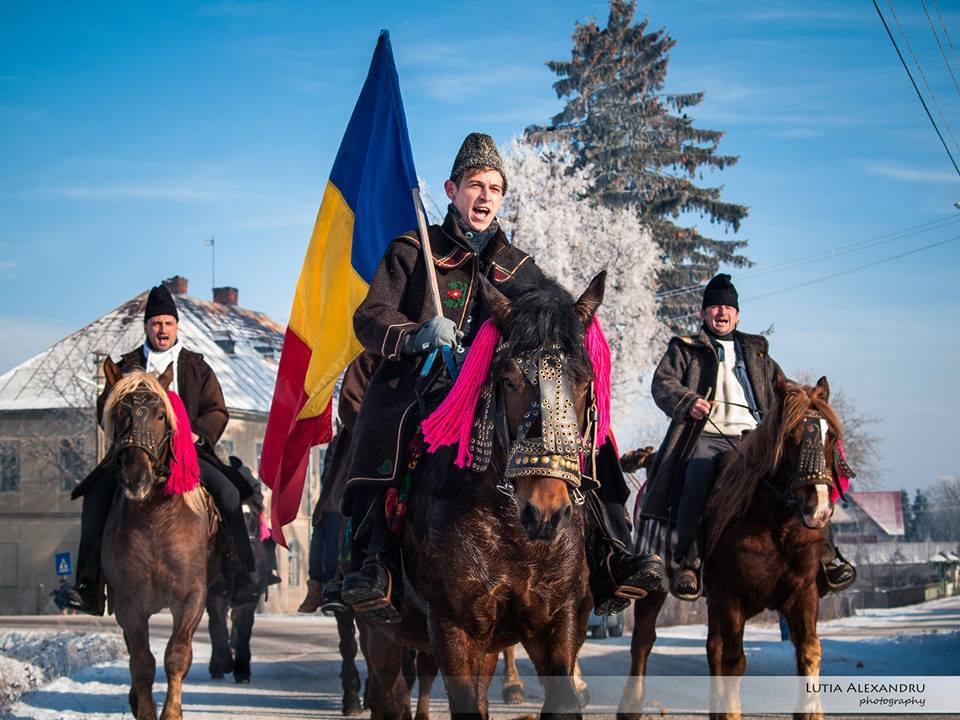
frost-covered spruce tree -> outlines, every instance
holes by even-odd
[[[522,139],[514,139],[503,155],[510,188],[498,218],[514,244],[534,257],[540,267],[575,295],[583,291],[591,278],[604,269],[608,271],[604,300],[599,315],[611,349],[613,368],[612,388],[613,420],[624,442],[647,442],[655,415],[648,400],[650,374],[666,346],[667,330],[658,316],[655,286],[660,263],[658,247],[630,209],[606,207],[589,199],[593,181],[591,165],[576,167],[576,157],[567,147],[551,150],[534,146]]]
[[[706,171],[719,170],[736,163],[739,157],[717,154],[722,132],[696,128],[687,111],[702,101],[703,93],[668,94],[663,92],[671,48],[677,43],[663,29],[647,33],[648,19],[633,25],[635,1],[611,0],[607,28],[600,28],[595,21],[575,25],[571,61],[553,61],[546,63],[559,78],[554,85],[558,97],[567,99],[565,108],[546,125],[527,128],[527,138],[538,144],[562,143],[574,149],[579,167],[592,163],[596,174],[593,196],[611,208],[630,208],[651,231],[661,250],[663,263],[658,273],[661,317],[668,320],[699,310],[700,291],[670,295],[669,291],[696,285],[715,275],[721,263],[741,267],[751,263],[737,251],[747,245],[745,241],[715,239],[702,234],[697,227],[680,224],[681,214],[692,213],[735,232],[748,211],[744,205],[721,201],[721,187],[698,186]],[[697,324],[696,317],[673,323],[675,330],[687,331]]]

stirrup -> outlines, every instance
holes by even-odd
[[[849,579],[843,582],[837,583],[832,582],[830,578],[830,573],[828,568],[828,564],[821,559],[820,565],[824,583],[827,593],[840,592],[849,588],[856,582],[858,575],[856,568],[842,555],[838,547],[834,546],[834,550],[836,555],[835,559],[850,568],[852,575]]]
[[[387,584],[382,597],[376,597],[356,602],[350,605],[353,610],[374,622],[389,624],[399,623],[402,619],[399,609],[392,604],[393,592],[393,574],[389,568],[383,567],[387,574]]]
[[[678,568],[671,579],[670,586],[670,591],[673,596],[684,601],[694,601],[700,598],[703,594],[703,564],[701,563],[699,568],[685,567]],[[697,587],[696,592],[692,593],[688,592],[681,592],[676,589],[676,582],[681,572],[688,571],[693,573],[696,579]]]

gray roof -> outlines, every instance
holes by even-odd
[[[96,403],[96,359],[108,354],[118,361],[120,355],[134,349],[144,342],[143,314],[147,296],[144,292],[60,341],[50,348],[0,376],[0,411],[64,408],[90,408]],[[200,300],[180,293],[175,297],[180,318],[178,337],[186,349],[200,352],[216,373],[229,409],[267,414],[270,408],[285,329],[266,315],[238,307]]]

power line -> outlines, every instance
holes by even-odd
[[[736,274],[736,280],[751,279],[818,261],[855,252],[945,227],[960,222],[960,216],[954,213],[940,218],[863,240],[858,241],[813,254]],[[703,290],[703,283],[669,290],[657,294],[657,299],[667,298]]]
[[[930,0],[936,11],[942,27],[944,35],[953,53],[954,59],[958,66],[960,66],[960,54],[959,56],[950,36],[945,22],[937,4],[936,0]]]
[[[888,0],[888,5],[907,47],[910,54],[932,101],[949,135],[953,141],[955,147],[960,151],[960,146],[954,136],[951,128],[935,94],[933,89],[928,80],[920,62],[909,40],[908,36],[895,11],[891,0]]]
[[[935,39],[948,71],[952,79],[957,92],[960,93],[960,84],[950,64],[940,40],[940,39],[926,6],[924,0],[920,0],[921,6],[922,6]]]
[[[755,300],[762,299],[815,284],[879,265],[959,240],[960,235],[958,235],[895,255],[817,278],[767,293],[747,298],[744,302],[750,302]],[[697,315],[697,312],[692,312],[669,319],[673,322]]]
[[[955,160],[927,106],[927,105],[908,67],[888,25],[876,0],[872,1],[891,42],[916,92],[918,97],[946,152],[957,174],[960,175],[960,167]]]

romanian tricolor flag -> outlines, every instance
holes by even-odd
[[[296,288],[260,460],[260,475],[272,491],[271,524],[275,538],[285,545],[281,526],[296,519],[311,447],[331,440],[332,394],[340,373],[363,349],[353,333],[353,314],[367,293],[370,282],[390,240],[417,225],[412,193],[417,181],[395,64],[387,31],[382,31],[364,84],[331,171]]]

